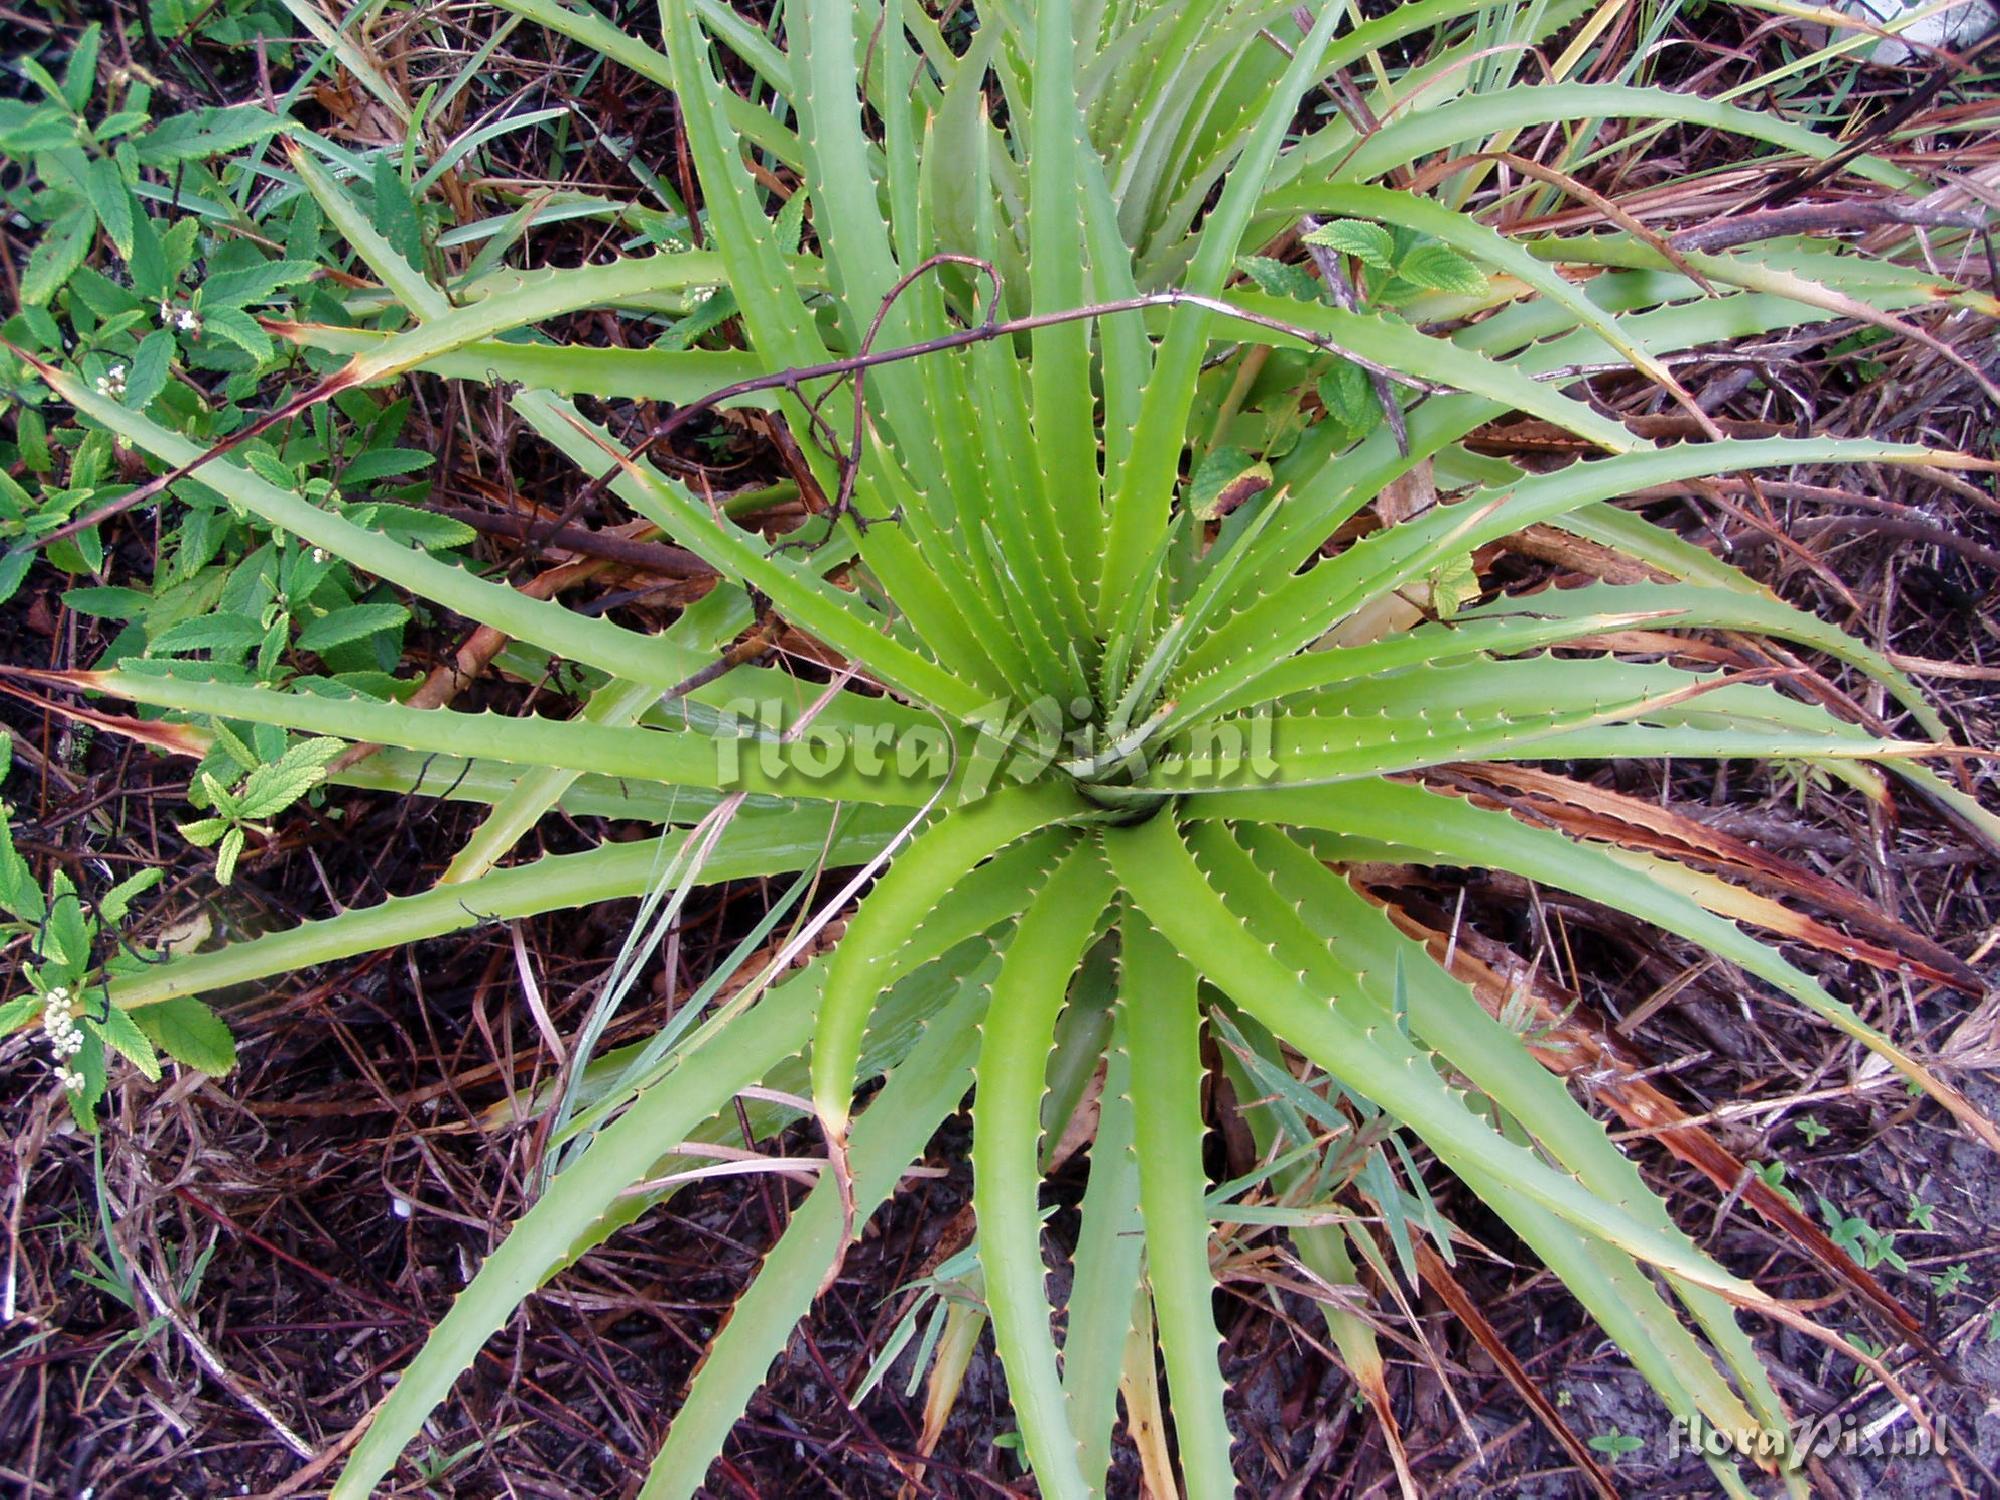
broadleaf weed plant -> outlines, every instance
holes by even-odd
[[[1451,1238],[1418,1169],[1427,1150],[1557,1275],[1675,1415],[1733,1432],[1790,1430],[1751,1330],[1776,1324],[1849,1346],[1698,1248],[1561,1077],[1603,1043],[1348,876],[1363,865],[1489,868],[1608,906],[1735,965],[1757,1005],[1798,1005],[1896,1070],[1989,1146],[2000,1134],[1959,1093],[1779,951],[1779,940],[1829,946],[1831,931],[1685,858],[1587,768],[1630,758],[1756,760],[1884,797],[1895,781],[1991,843],[2000,823],[1937,768],[1962,756],[1919,691],[1884,657],[1614,500],[1651,487],[1820,464],[1982,468],[1952,451],[1822,435],[1730,438],[1675,379],[1682,351],[1851,317],[1908,332],[1904,311],[1995,312],[1985,293],[1786,229],[1680,245],[1620,216],[1591,233],[1509,236],[1484,209],[1516,192],[1566,194],[1592,134],[1522,168],[1526,134],[1577,121],[1724,131],[1780,172],[1834,156],[1835,140],[1773,116],[1629,81],[1573,82],[1607,6],[1421,0],[1368,20],[1348,8],[999,0],[936,17],[852,0],[785,0],[768,35],[713,0],[666,0],[650,37],[571,0],[503,0],[503,8],[676,94],[698,194],[671,243],[568,270],[446,272],[382,170],[297,129],[285,136],[295,206],[353,251],[345,300],[317,282],[307,317],[244,319],[238,352],[265,338],[309,353],[323,374],[227,433],[177,422],[89,363],[20,343],[25,377],[151,466],[110,500],[215,504],[268,530],[264,585],[88,672],[14,675],[178,715],[201,755],[261,731],[187,836],[240,849],[245,828],[315,778],[488,803],[484,822],[432,890],[108,978],[116,1016],[494,920],[641,895],[640,917],[551,1110],[548,1180],[368,1420],[334,1493],[370,1494],[487,1341],[543,1281],[673,1192],[709,1141],[809,1120],[825,1142],[815,1184],[708,1350],[645,1482],[648,1497],[692,1495],[791,1332],[941,1123],[971,1094],[976,1247],[936,1288],[922,1345],[942,1370],[991,1328],[1025,1457],[1044,1496],[1102,1494],[1119,1403],[1164,1402],[1174,1437],[1143,1455],[1158,1492],[1226,1497],[1237,1485],[1213,1307],[1219,1271],[1257,1225],[1329,1287],[1447,1275]],[[645,634],[482,577],[387,513],[333,493],[332,455],[276,441],[414,371],[506,385],[520,420],[575,466],[578,496],[611,493],[717,579],[662,635]],[[394,635],[346,677],[283,664],[401,627],[392,588],[585,671],[590,696],[572,723],[417,706],[390,684]],[[787,876],[797,903],[823,869],[840,870],[743,984],[721,984],[778,926],[781,908],[652,1043],[590,1056],[641,955],[699,884]],[[677,432],[723,402],[764,408],[789,436],[810,520],[773,538],[654,459]],[[1702,665],[1698,631],[1804,648],[1879,686],[1904,727],[1886,734],[1832,710],[1801,667]],[[1095,1116],[1066,1302],[1050,1294],[1040,1188],[1059,1145]],[[1569,538],[1601,575],[1581,586],[1510,595],[1491,586],[1490,550],[1534,527]],[[507,865],[516,843],[553,809],[652,822],[658,837]],[[1587,399],[1604,370],[1638,372],[1687,418],[1688,441],[1655,442]],[[1476,428],[1516,412],[1572,436],[1585,458],[1540,471],[1468,446]],[[1213,1070],[1263,1156],[1251,1179],[1208,1183],[1203,1100]],[[1404,1464],[1373,1326],[1329,1299],[1328,1333]],[[1760,1177],[1746,1197],[1909,1333],[1887,1293]],[[659,340],[637,350],[564,345],[522,332],[588,308],[642,321]],[[635,447],[572,398],[675,404]],[[1859,154],[1843,170],[1886,202],[1915,203],[1925,181]],[[779,624],[823,648],[812,673],[758,664]],[[341,598],[284,571],[303,558],[347,569]],[[1933,262],[1974,242],[1949,215],[1928,226]],[[328,764],[322,737],[386,748]],[[1733,1458],[1712,1459],[1721,1488],[1749,1493]],[[305,598],[305,634],[264,644]],[[1894,965],[1895,954],[1849,942],[1843,958]]]
[[[0,332],[25,357],[60,359],[96,393],[203,445],[239,432],[300,354],[273,341],[259,317],[345,318],[344,306],[313,280],[329,249],[324,218],[309,193],[260,200],[250,151],[295,125],[259,104],[186,106],[186,96],[92,22],[70,38],[66,56],[27,47],[7,60],[23,87],[0,103],[0,210],[32,246],[18,274],[18,305]],[[178,486],[144,587],[102,584],[108,565],[98,519],[131,490],[139,455],[108,426],[75,420],[30,381],[9,378],[1,403],[10,429],[0,449],[0,607],[15,599],[36,557],[77,582],[61,599],[70,612],[121,625],[100,660],[236,681],[392,692],[408,610],[336,557],[304,546],[201,486]],[[160,1053],[192,1068],[224,1074],[236,1057],[228,1030],[200,1000],[184,996],[153,1012],[106,1010],[105,980],[164,956],[129,938],[128,911],[162,876],[157,868],[92,890],[70,870],[39,884],[12,838],[13,810],[0,803],[0,932],[28,988],[0,1007],[0,1033],[39,1023],[76,1119],[94,1129],[109,1048],[157,1079]],[[257,472],[380,529],[438,549],[472,540],[469,527],[399,504],[434,455],[397,446],[408,402],[355,391],[329,420],[325,408],[275,441],[245,441],[237,456]],[[216,873],[226,885],[252,831],[310,790],[341,741],[301,742],[274,725],[237,722],[195,732],[154,724],[150,742],[200,752],[184,836],[217,852]],[[284,68],[292,54],[279,8],[265,0],[231,0],[222,6],[155,6],[148,35],[172,43],[196,24],[205,42],[239,46],[264,39],[266,62]],[[13,759],[9,739],[0,740],[0,777]],[[94,726],[82,720],[73,739],[80,747]],[[34,32],[60,47],[62,30]]]

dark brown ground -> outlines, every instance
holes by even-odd
[[[0,1331],[0,1477],[31,1496],[314,1493],[328,1476],[295,1456],[280,1428],[323,1455],[362,1417],[524,1203],[533,1133],[482,1128],[482,1112],[548,1075],[506,930],[489,928],[223,999],[244,1056],[230,1080],[116,1088],[101,1147],[74,1131],[21,1040],[0,1046],[8,1151],[0,1170],[8,1322]],[[1685,1107],[1728,1110],[1717,1130],[1745,1159],[1782,1160],[1809,1211],[1824,1196],[1896,1236],[1912,1274],[1881,1273],[1952,1357],[1954,1384],[1892,1350],[1893,1367],[1951,1428],[1953,1460],[1830,1461],[1816,1479],[1825,1494],[2000,1494],[2000,1167],[1932,1109],[1875,1080],[1817,1024],[1745,995],[1739,975],[1705,968],[1634,1037]],[[497,1338],[430,1429],[432,1479],[404,1470],[408,1494],[594,1496],[633,1490],[705,1341],[782,1223],[790,1185],[766,1175],[692,1190],[565,1276]],[[223,932],[256,932],[429,884],[470,825],[463,811],[344,791],[293,815],[222,896],[173,831],[185,768],[72,730],[8,701],[0,719],[16,736],[17,837],[39,870],[60,862],[94,886],[143,862],[165,865],[161,920],[205,912]],[[1994,743],[2000,501],[1902,473],[1797,475],[1867,494],[1890,508],[1774,498],[1774,516],[1823,573],[1703,502],[1662,502],[1653,513],[1689,531],[1717,525],[1744,566],[1886,649],[1951,669],[1925,678],[1965,744]],[[715,1496],[895,1495],[921,1421],[901,1368],[856,1412],[845,1399],[904,1306],[897,1289],[961,1234],[969,1183],[960,1121],[934,1141],[924,1176],[881,1217],[751,1410],[710,1481]],[[1708,768],[1676,765],[1623,780],[1841,879],[1992,975],[1999,882],[1984,852],[1906,798],[1902,826],[1885,827],[1852,797]],[[1221,1304],[1248,1492],[1275,1497],[1394,1493],[1386,1452],[1303,1301],[1237,1282]],[[1629,1494],[1711,1494],[1707,1469],[1671,1454],[1659,1405],[1549,1278],[1511,1263],[1507,1232],[1469,1200],[1446,1194],[1443,1205],[1488,1248],[1463,1251],[1457,1273],[1580,1433],[1645,1439],[1615,1470]],[[1863,373],[1821,341],[1735,352],[1681,373],[1717,414],[1992,451],[1995,416],[1964,376],[1913,346],[1869,351],[1887,367]],[[1576,1472],[1440,1304],[1423,1301],[1421,1329],[1393,1328],[1391,1390],[1422,1480],[1440,1494],[1574,1495]],[[1472,879],[1465,912],[1478,931],[1532,953],[1560,929],[1591,1001],[1621,1016],[1694,966],[1673,943]],[[1858,1006],[1929,1056],[1948,1055],[1983,1108],[2000,1108],[1993,1007],[1844,969],[1828,970]],[[1794,1300],[1833,1295],[1788,1245],[1659,1153],[1638,1145],[1684,1222],[1729,1265]],[[1011,1427],[996,1366],[981,1353],[922,1491],[946,1497],[1032,1492],[993,1440]],[[617,906],[521,924],[520,936],[560,1029],[574,1029],[578,988],[610,961],[631,911]],[[60,578],[40,570],[0,618],[12,663],[87,666],[101,645],[90,621],[60,612]],[[1797,1409],[1889,1409],[1820,1345],[1761,1329]],[[457,473],[467,444],[514,442],[483,394],[421,388],[419,420]],[[755,885],[714,894],[686,916],[678,953],[682,994],[757,910]],[[103,1246],[100,1209],[172,1318],[144,1319],[77,1278]],[[588,102],[671,161],[672,113],[612,69]],[[1757,48],[1710,36],[1681,86],[1720,86],[1743,74]],[[774,472],[767,451],[741,438],[688,456],[734,466],[731,485]],[[1637,192],[1713,148],[1697,138],[1604,186]],[[1814,1313],[1843,1332],[1886,1337],[1850,1300],[1832,1299]],[[135,524],[116,538],[118,565],[143,574],[150,528]],[[1634,386],[1606,385],[1598,394],[1630,413],[1670,409]],[[598,834],[552,821],[541,847],[575,848]],[[1963,1261],[1970,1275],[1952,1296],[1935,1296],[1929,1274]],[[1928,1231],[1906,1222],[1912,1193],[1935,1208]],[[514,447],[515,470],[532,489],[541,458]],[[518,690],[488,683],[484,702],[519,704]],[[1412,1340],[1431,1347],[1459,1410]],[[1795,1123],[1809,1115],[1829,1132],[1811,1144]],[[456,644],[440,632],[421,667]],[[1891,98],[1898,75],[1868,75]]]

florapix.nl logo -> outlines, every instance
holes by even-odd
[[[950,796],[961,803],[976,801],[1007,782],[1031,783],[1059,773],[1112,801],[1140,789],[1154,772],[1170,777],[1175,791],[1268,784],[1277,774],[1274,718],[1261,712],[1198,723],[1177,734],[1157,734],[1151,724],[1129,729],[1100,722],[1089,699],[1064,700],[1046,695],[1022,704],[996,699],[956,728],[913,711],[836,722],[814,714],[810,706],[776,699],[736,699],[718,708],[714,728],[720,787],[737,790],[753,779],[763,785],[848,778],[952,781]]]
[[[1908,1410],[1900,1406],[1872,1418],[1860,1412],[1839,1411],[1796,1419],[1785,1433],[1762,1428],[1727,1429],[1715,1426],[1699,1416],[1676,1417],[1669,1436],[1672,1452],[1718,1458],[1731,1454],[1750,1459],[1776,1460],[1785,1470],[1796,1471],[1811,1459],[1833,1457],[1900,1459],[1943,1455],[1947,1450],[1948,1436],[1944,1414],[1933,1414],[1927,1426],[1914,1420]]]

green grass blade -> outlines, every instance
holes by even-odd
[[[1312,1127],[1281,1098],[1262,1098],[1258,1104],[1242,1105],[1268,1094],[1243,1053],[1270,1049],[1256,1060],[1275,1079],[1292,1080],[1273,1038],[1240,1015],[1218,1026],[1220,1059],[1261,1162],[1274,1160],[1280,1140],[1280,1121],[1288,1140],[1311,1140]],[[1389,1430],[1395,1427],[1394,1411],[1389,1406],[1385,1365],[1375,1327],[1352,1303],[1319,1297],[1318,1305],[1338,1358]],[[1294,1226],[1287,1233],[1302,1265],[1328,1287],[1351,1291],[1357,1305],[1373,1300],[1349,1252],[1345,1225]],[[1274,1169],[1271,1179],[1274,1190],[1286,1194],[1313,1187],[1318,1163],[1310,1157]],[[1385,1430],[1400,1475],[1403,1467],[1400,1436]],[[1254,1043],[1241,1033],[1246,1025],[1258,1035]]]
[[[497,0],[505,8],[557,33],[571,38],[602,57],[611,59],[639,76],[668,90],[675,86],[670,61],[657,50],[614,25],[594,8],[569,0]],[[806,155],[795,133],[780,126],[770,113],[731,93],[724,96],[721,107],[732,127],[793,169],[802,167]]]

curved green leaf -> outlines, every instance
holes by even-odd
[[[181,957],[111,980],[111,1002],[128,1009],[280,975],[359,954],[421,941],[478,925],[640,895],[689,847],[688,834],[678,831],[661,839],[609,845],[582,853],[550,856],[455,885],[389,900],[207,952]],[[705,881],[719,882],[829,865],[855,864],[878,853],[890,835],[834,808],[742,808],[716,841],[701,866]]]
[[[1076,844],[1022,917],[1004,955],[984,1024],[976,1074],[973,1157],[979,1253],[997,1348],[1007,1374],[1011,1404],[1043,1493],[1055,1500],[1084,1500],[1090,1491],[1081,1474],[1078,1440],[1069,1423],[1051,1326],[1039,1213],[1040,1109],[1055,1024],[1075,968],[1113,896],[1113,882],[1092,839]]]
[[[1134,1134],[1146,1236],[1146,1263],[1172,1401],[1185,1484],[1191,1495],[1225,1497],[1235,1493],[1219,1359],[1222,1340],[1212,1315],[1216,1287],[1210,1264],[1211,1228],[1205,1204],[1206,1176],[1202,1163],[1201,1087],[1204,1073],[1200,1055],[1202,1016],[1197,1000],[1197,976],[1166,939],[1144,919],[1130,914],[1121,922],[1123,1002],[1130,1048]]]
[[[987,857],[1023,836],[1082,815],[1088,807],[1077,793],[1056,783],[1007,788],[979,802],[952,810],[904,849],[860,906],[833,958],[813,1054],[814,1102],[822,1118],[837,1137],[849,1118],[860,1042],[871,1007],[908,960],[905,955],[914,932],[940,892],[951,889]]]
[[[483,1264],[373,1416],[333,1487],[334,1500],[366,1500],[488,1338],[504,1326],[514,1311],[569,1254],[573,1243],[667,1152],[739,1090],[754,1083],[782,1059],[801,1048],[810,1034],[817,970],[778,987],[686,1055],[668,1077],[641,1096],[617,1121],[602,1130],[575,1164],[558,1176]]]
[[[647,1500],[685,1500],[697,1490],[737,1420],[813,1300],[840,1251],[843,1211],[835,1183],[823,1173],[710,1345],[640,1493]],[[856,1124],[848,1154],[858,1224],[890,1196],[941,1121],[957,1107],[970,1083],[979,1018],[987,999],[986,984],[969,984],[924,1026],[923,1034]]]
[[[1442,862],[1503,869],[1613,907],[1693,941],[1776,987],[1882,1058],[1943,1105],[1982,1138],[2000,1150],[2000,1134],[1969,1102],[1774,951],[1735,926],[1596,849],[1560,834],[1416,785],[1375,780],[1279,791],[1226,792],[1197,802],[1204,816],[1273,822],[1378,840]]]

